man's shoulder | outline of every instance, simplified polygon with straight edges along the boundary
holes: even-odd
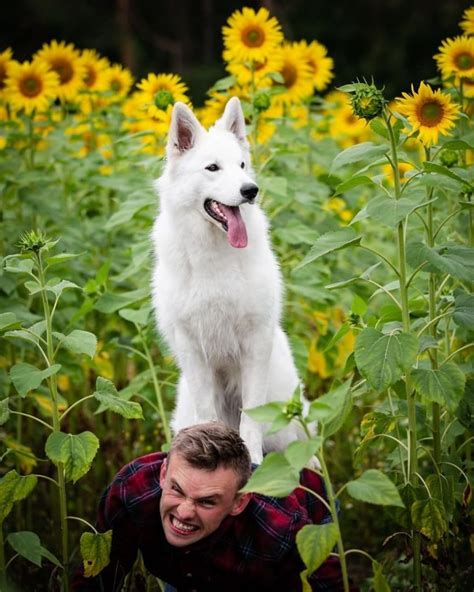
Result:
[[[160,476],[160,472],[163,462],[166,457],[165,453],[154,452],[137,458],[131,461],[127,464],[117,473],[112,482],[109,491],[120,491],[120,496],[127,505],[134,505],[151,497],[155,497],[161,493]]]
[[[121,468],[116,475],[114,480],[118,480],[122,482],[133,480],[134,476],[152,475],[159,474],[162,465],[167,456],[167,453],[157,452],[153,452],[133,459]]]
[[[237,539],[243,542],[251,554],[272,561],[279,560],[294,547],[296,534],[305,524],[317,524],[325,521],[326,509],[316,497],[305,490],[298,488],[289,495],[281,498],[272,497],[259,494],[254,494],[244,513],[235,519],[235,524]],[[301,474],[301,484],[325,499],[326,495],[323,479],[313,471],[304,470]]]
[[[304,525],[310,523],[307,511],[293,494],[284,498],[278,498],[254,494],[244,513],[235,519],[235,533],[238,544],[242,551],[251,558],[258,558],[264,561],[277,562],[294,546],[296,534]]]

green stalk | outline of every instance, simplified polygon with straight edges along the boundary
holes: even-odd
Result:
[[[435,402],[432,405],[432,422],[433,444],[433,457],[437,465],[441,461],[440,421],[440,404]],[[437,328],[437,323],[433,322],[436,316],[436,278],[434,273],[429,273],[429,283],[428,287],[429,293],[429,321],[431,322],[430,331],[431,336],[436,340]],[[429,203],[427,207],[427,243],[430,248],[434,246],[433,211],[433,204]],[[430,356],[432,370],[438,369],[438,353],[436,347]],[[431,201],[433,190],[429,189],[428,202]],[[430,158],[429,148],[426,152],[427,161]]]
[[[405,384],[408,412],[408,443],[409,453],[408,478],[411,485],[416,485],[418,467],[417,458],[416,402],[416,392],[412,385],[410,370],[406,370]],[[398,225],[397,232],[397,241],[399,272],[400,294],[402,309],[403,332],[410,333],[410,321],[408,295],[407,280],[406,241],[406,221],[402,220]],[[391,148],[391,162],[393,170],[395,183],[395,199],[399,200],[401,196],[401,186],[396,142],[389,116],[385,110],[383,116],[389,133]],[[416,530],[412,530],[414,591],[421,592],[421,535]]]
[[[167,444],[171,444],[171,433],[165,411],[162,393],[151,354],[144,337],[140,329],[138,329],[141,338],[147,361],[151,373],[159,411],[162,419],[163,427]]]
[[[319,458],[320,461],[326,488],[326,491],[330,507],[332,519],[337,529],[338,538],[337,541],[337,547],[340,561],[343,580],[344,592],[350,592],[348,573],[346,558],[339,521],[336,505],[336,500],[330,479],[329,473],[324,458],[323,452],[321,447],[321,452]]]
[[[64,592],[69,592],[70,588],[69,584],[68,571],[69,556],[66,491],[64,468],[63,463],[58,463],[57,470],[58,477],[60,525],[62,546],[63,578]],[[52,319],[49,304],[44,288],[41,292],[42,302],[46,324],[47,354],[50,366],[54,363],[54,355],[53,334]],[[53,418],[53,432],[60,432],[60,417],[58,401],[57,381],[55,374],[48,379],[53,405],[52,412]],[[42,288],[46,285],[43,264],[40,250],[36,254],[38,269],[38,276],[39,282]]]
[[[325,462],[323,449],[324,445],[324,441],[318,457],[320,462],[324,481],[325,482],[326,492],[328,498],[331,516],[333,521],[336,526],[338,535],[337,544],[338,551],[343,579],[344,592],[350,592],[349,582],[346,558],[342,537],[336,504],[336,496],[333,490],[328,469]],[[308,439],[310,440],[312,436],[305,421],[300,417],[300,424],[303,428]],[[324,427],[321,435],[324,439]],[[314,492],[310,492],[317,496]]]

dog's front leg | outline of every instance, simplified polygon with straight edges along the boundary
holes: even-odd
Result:
[[[264,404],[267,399],[270,360],[272,344],[272,336],[270,331],[263,331],[253,342],[249,343],[242,360],[242,409],[249,409]],[[240,428],[240,433],[247,445],[253,462],[259,464],[263,457],[263,426],[252,419],[246,414],[242,412]]]
[[[198,345],[194,344],[186,335],[180,334],[177,338],[177,350],[178,364],[186,381],[187,395],[194,403],[194,412],[197,423],[201,423],[216,420],[217,416],[215,401],[215,387],[213,371]],[[178,401],[178,407],[182,408]]]

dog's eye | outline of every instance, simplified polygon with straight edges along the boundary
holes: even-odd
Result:
[[[204,168],[206,168],[206,170],[208,170],[212,172],[214,172],[218,171],[220,167],[216,164],[214,163],[209,165],[208,166]]]
[[[246,168],[245,167],[245,162],[242,162],[240,166],[241,166],[242,169]]]

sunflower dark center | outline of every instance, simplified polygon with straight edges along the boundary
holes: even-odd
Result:
[[[74,75],[74,71],[72,66],[70,62],[66,60],[60,59],[56,59],[52,64],[52,69],[59,75],[60,79],[60,84],[64,85],[70,81]]]
[[[244,44],[248,47],[258,47],[262,46],[265,40],[265,36],[263,31],[259,28],[255,27],[249,27],[243,30],[242,36],[242,40]]]
[[[167,90],[159,90],[154,97],[154,103],[157,108],[162,110],[166,110],[168,106],[173,105],[175,102],[174,98],[171,92]]]
[[[429,127],[433,127],[439,124],[443,117],[444,113],[443,107],[440,103],[433,101],[423,104],[419,110],[419,118],[422,125]]]
[[[20,84],[20,88],[22,95],[32,98],[36,96],[41,93],[42,87],[42,83],[40,79],[35,77],[28,77],[21,80]]]
[[[462,53],[458,55],[457,55],[455,59],[456,66],[461,70],[466,70],[470,69],[474,66],[474,62],[473,55],[472,55],[468,53]]]
[[[87,66],[87,71],[86,75],[84,79],[85,84],[90,88],[94,85],[97,79],[97,73],[95,69],[91,66]]]
[[[281,73],[284,79],[284,84],[287,88],[291,88],[297,80],[297,71],[293,64],[285,63]]]
[[[122,89],[122,85],[120,81],[121,80],[115,79],[111,81],[110,86],[111,90],[118,93]]]

